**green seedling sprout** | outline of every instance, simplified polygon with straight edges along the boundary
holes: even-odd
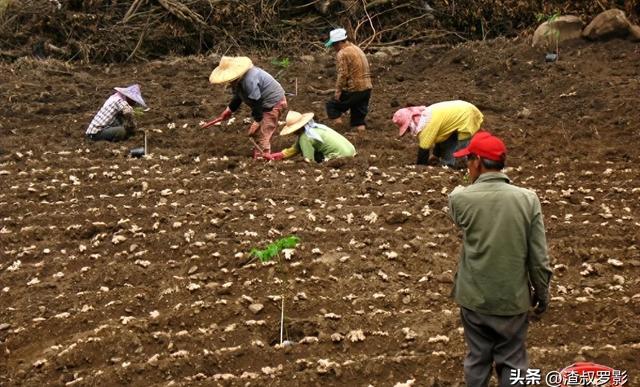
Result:
[[[276,58],[272,59],[271,63],[276,66],[287,69],[290,64],[290,59],[287,57],[280,59]]]
[[[300,240],[297,236],[293,235],[289,235],[291,236],[284,237],[270,244],[265,248],[261,250],[254,247],[250,252],[250,256],[258,258],[262,263],[271,261],[274,257],[278,256],[281,251],[285,249],[295,248]]]
[[[555,52],[557,56],[556,60],[559,60],[559,42],[560,32],[558,28],[554,27],[549,28],[545,34],[545,36],[551,35],[555,43]],[[550,27],[560,16],[560,13],[557,11],[552,14],[547,16],[541,13],[537,14],[536,17],[538,21],[545,20]]]
[[[133,115],[137,117],[143,116],[145,111],[143,107],[138,106],[134,108],[133,109]]]
[[[301,239],[294,235],[290,235],[271,243],[262,250],[254,248],[249,252],[250,257],[257,258],[263,263],[271,261],[274,257],[278,256],[281,251],[285,249],[291,249],[296,247]],[[285,314],[284,310],[285,290],[285,286],[286,282],[282,282],[282,296],[281,309],[280,332],[280,345],[283,345],[284,341],[283,342],[285,328],[284,326]]]

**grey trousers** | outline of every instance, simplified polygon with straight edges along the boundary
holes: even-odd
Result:
[[[528,324],[527,313],[513,316],[497,316],[483,314],[461,307],[461,315],[464,331],[464,335],[469,351],[464,361],[464,370],[466,385],[470,387],[484,387],[488,385],[491,375],[492,367],[494,363],[500,387],[513,386],[510,378],[512,370],[522,369],[522,375],[526,375],[528,364],[526,349],[526,339]]]
[[[118,114],[107,126],[98,133],[87,135],[87,138],[94,141],[110,141],[115,142],[125,140],[134,134],[135,125],[131,116],[129,115],[123,116],[122,114]]]

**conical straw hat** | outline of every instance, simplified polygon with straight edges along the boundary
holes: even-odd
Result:
[[[114,87],[115,90],[124,95],[138,104],[144,107],[148,107],[147,106],[141,94],[141,90],[139,84],[134,84],[124,88],[120,87]]]
[[[281,130],[280,135],[287,135],[293,133],[301,128],[306,124],[314,117],[314,113],[306,113],[302,114],[298,112],[290,110],[286,117],[286,123],[283,129]]]
[[[209,78],[210,83],[215,84],[230,82],[239,78],[245,74],[249,69],[253,67],[253,64],[250,58],[246,57],[222,57],[219,64],[212,72]]]

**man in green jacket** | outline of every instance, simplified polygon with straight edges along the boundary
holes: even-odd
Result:
[[[337,158],[348,157],[353,157],[356,153],[355,147],[343,136],[339,133],[324,125],[317,123],[313,120],[314,113],[306,113],[302,114],[292,110],[287,113],[286,124],[280,134],[282,136],[294,133],[298,134],[296,141],[291,147],[285,149],[280,152],[269,154],[264,157],[269,160],[278,160],[291,158],[301,152],[305,160],[310,161],[322,162]]]
[[[464,362],[466,385],[471,387],[487,386],[491,375],[492,364],[495,364],[500,386],[511,386],[523,379],[528,365],[526,346],[529,307],[534,306],[534,313],[540,315],[547,309],[551,274],[540,201],[533,191],[511,185],[508,177],[500,171],[504,168],[506,157],[506,147],[502,141],[486,132],[478,132],[472,139],[468,147],[453,154],[456,158],[466,157],[469,176],[472,183],[469,187],[457,187],[449,196],[450,214],[455,224],[463,230],[463,246],[454,283],[453,297],[460,306],[465,339],[469,350]]]

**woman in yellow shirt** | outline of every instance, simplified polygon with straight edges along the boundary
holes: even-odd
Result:
[[[437,102],[429,106],[413,106],[400,109],[393,115],[393,122],[399,129],[399,136],[403,135],[408,131],[418,138],[419,144],[417,164],[430,164],[439,161],[442,166],[457,167],[453,154],[456,150],[466,147],[474,134],[479,130],[483,120],[483,114],[471,103],[460,100]],[[434,151],[430,157],[430,150]]]

